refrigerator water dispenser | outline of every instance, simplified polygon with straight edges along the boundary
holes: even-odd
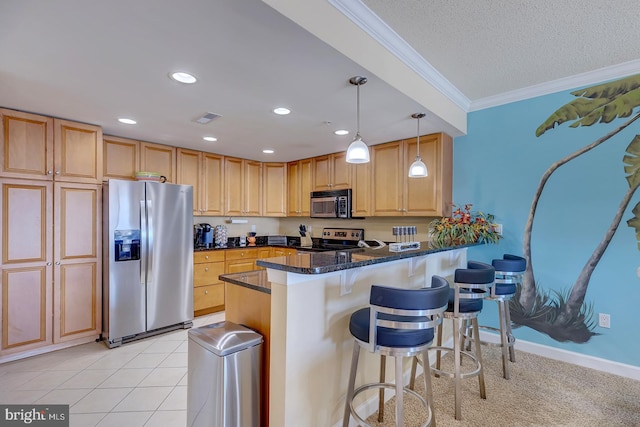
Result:
[[[115,255],[115,261],[125,261],[140,260],[140,230],[115,230],[114,233]]]

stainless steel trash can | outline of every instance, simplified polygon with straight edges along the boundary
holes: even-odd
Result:
[[[263,337],[255,331],[234,323],[225,321],[188,330],[188,365],[187,426],[193,427],[260,427],[260,417],[261,356]]]

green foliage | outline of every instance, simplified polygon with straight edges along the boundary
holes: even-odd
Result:
[[[579,98],[565,105],[556,111],[542,124],[536,129],[536,136],[540,136],[557,125],[570,121],[574,121],[569,127],[590,126],[597,122],[608,123],[619,117],[630,117],[634,109],[640,105],[640,74],[629,77],[572,92],[573,95]]]
[[[626,151],[628,154],[623,157],[623,162],[625,163],[624,172],[629,175],[626,177],[630,188],[636,188],[640,183],[640,135],[636,135],[628,146]]]
[[[630,227],[635,229],[636,234],[636,238],[638,242],[638,248],[640,251],[640,201],[633,209],[632,211],[634,215],[635,216],[631,219],[627,221],[627,225]]]
[[[451,217],[443,217],[432,221],[429,225],[429,230],[432,236],[432,243],[440,247],[459,245],[474,243],[497,243],[501,237],[495,230],[494,215],[490,214],[485,214],[479,211],[475,212],[470,211],[472,204],[467,204],[461,208],[454,205],[454,210]]]

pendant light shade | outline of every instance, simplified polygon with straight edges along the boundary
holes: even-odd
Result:
[[[346,155],[346,161],[349,163],[368,163],[370,160],[368,147],[362,139],[359,132],[360,122],[360,102],[359,91],[360,85],[367,83],[367,77],[355,76],[350,79],[349,82],[357,87],[357,127],[355,136],[353,141],[348,147]]]
[[[417,154],[414,162],[410,165],[408,173],[408,177],[413,178],[419,178],[428,176],[428,172],[427,168],[425,164],[422,160],[420,154],[420,129],[419,125],[420,119],[424,117],[426,113],[415,113],[411,115],[412,118],[417,119]]]

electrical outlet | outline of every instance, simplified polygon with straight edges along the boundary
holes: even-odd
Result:
[[[500,235],[504,234],[503,233],[503,229],[502,224],[495,224],[494,227],[495,231]]]
[[[610,315],[605,313],[599,313],[598,316],[598,326],[602,327],[603,328],[610,328]]]

